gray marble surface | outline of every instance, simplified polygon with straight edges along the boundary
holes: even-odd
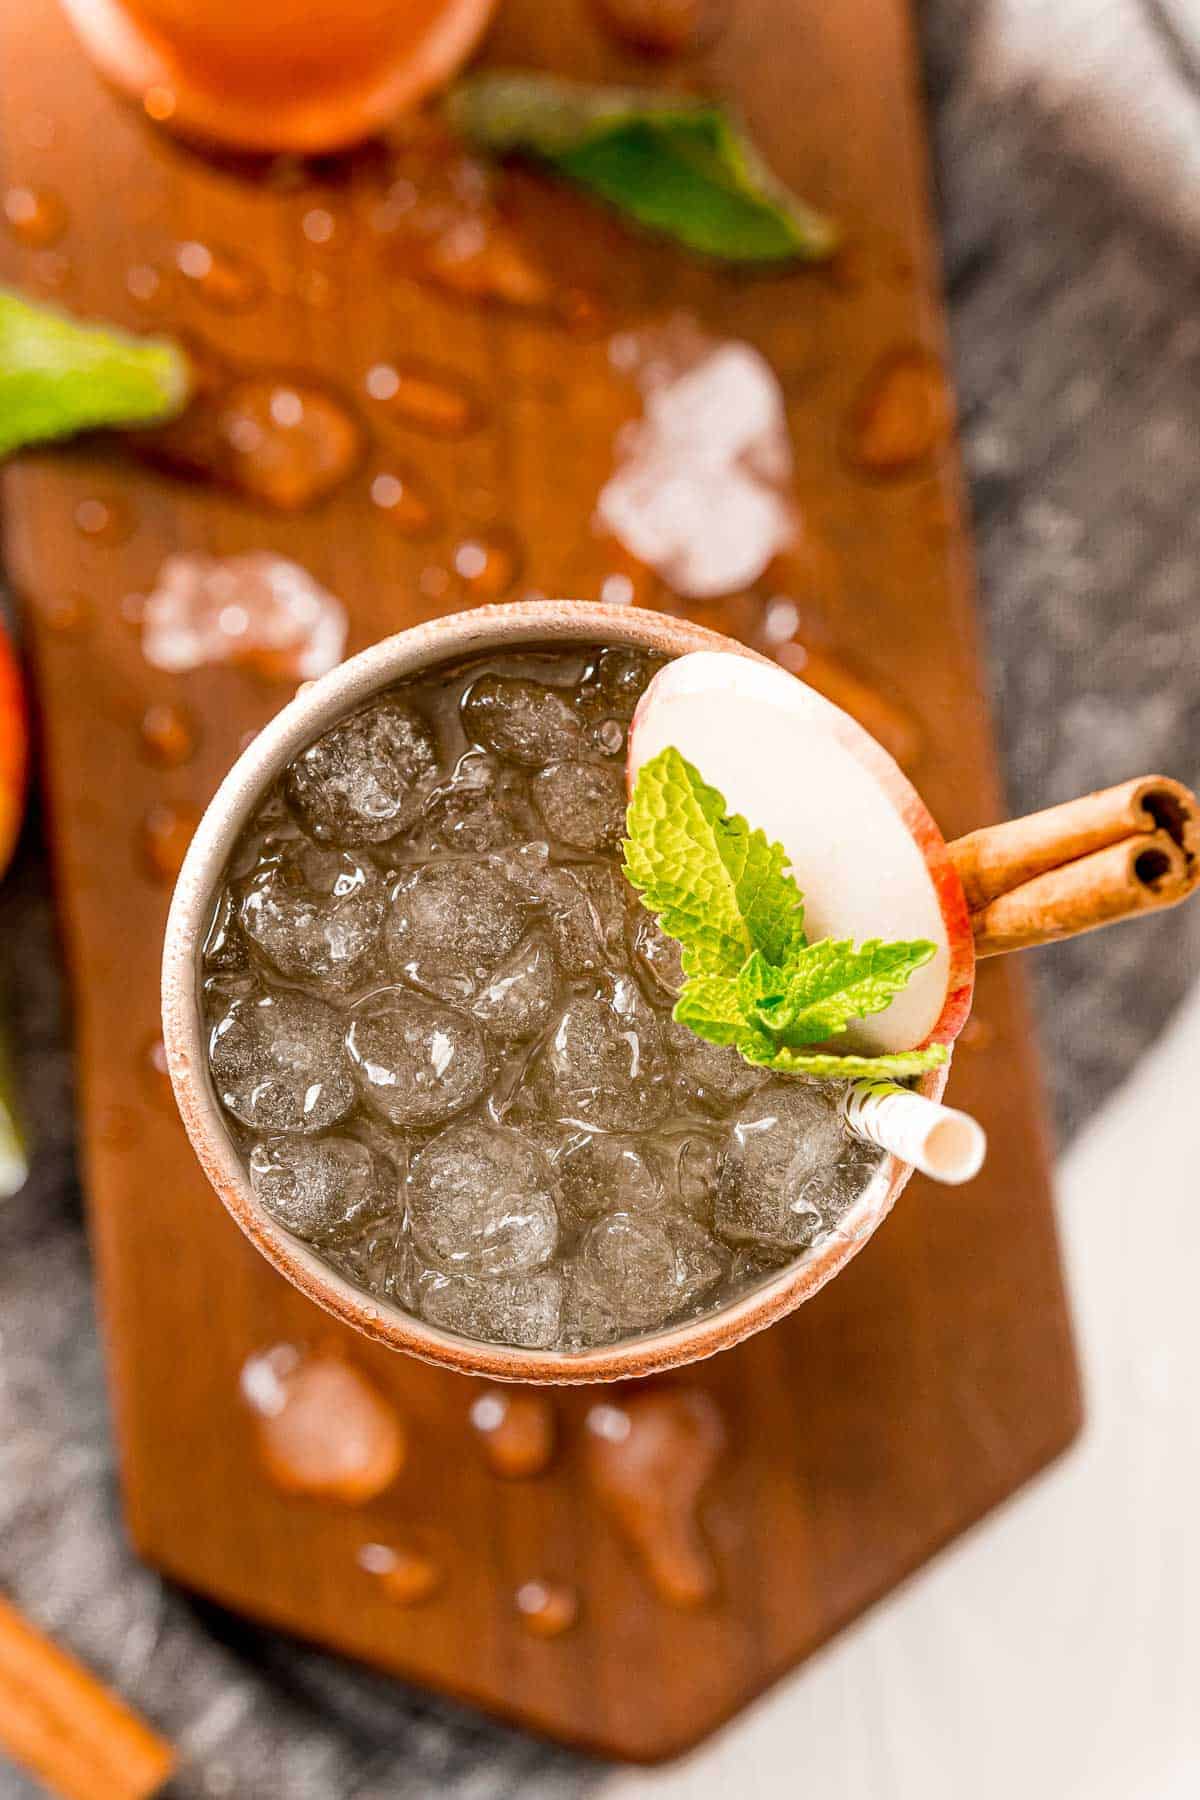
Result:
[[[1196,456],[1200,345],[1195,250],[1178,224],[1162,224],[1115,165],[1082,153],[1070,122],[1030,83],[997,81],[981,48],[986,11],[963,0],[938,0],[924,12],[926,66],[935,117],[938,193],[995,704],[1014,811],[1156,766],[1200,780],[1200,613],[1191,596],[1200,554],[1200,460]],[[39,1151],[28,1188],[0,1211],[0,1588],[116,1685],[181,1746],[186,1764],[172,1791],[252,1800],[496,1800],[515,1794],[541,1800],[584,1793],[598,1775],[593,1765],[190,1601],[132,1560],[121,1533],[74,1153],[69,1043],[45,869],[34,820],[18,865],[0,892],[0,965]],[[1199,909],[1059,948],[1034,963],[1040,1026],[1060,1135],[1071,1134],[1141,1053],[1200,966]],[[0,1800],[22,1800],[37,1790],[0,1764]]]

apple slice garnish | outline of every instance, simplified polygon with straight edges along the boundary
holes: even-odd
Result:
[[[890,755],[850,716],[782,669],[729,652],[703,651],[671,661],[652,678],[637,707],[629,735],[628,777],[631,790],[641,764],[673,745],[723,797],[728,807],[784,846],[804,899],[808,938],[928,939],[938,948],[884,1012],[858,1022],[828,1047],[878,1055],[953,1040],[969,1015],[974,979],[974,946],[966,899],[941,833],[922,800]]]

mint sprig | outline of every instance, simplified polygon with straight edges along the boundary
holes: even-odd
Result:
[[[710,257],[744,263],[823,259],[834,250],[837,234],[829,222],[794,195],[772,174],[736,120],[720,104],[679,94],[585,84],[535,72],[498,71],[467,78],[452,91],[445,105],[450,122],[474,147],[502,154],[516,152],[535,157],[650,228]]]
[[[772,962],[784,962],[792,946],[804,943],[802,895],[787,871],[786,853],[738,815],[728,815],[724,800],[674,748],[668,747],[641,768],[627,814],[626,875],[668,934],[683,945],[683,967],[689,976],[738,974],[753,951],[760,951]]]
[[[58,438],[95,427],[150,424],[176,415],[187,401],[191,379],[185,351],[170,340],[137,337],[114,328],[83,324],[52,308],[36,305],[0,288],[0,458],[27,444]]]
[[[805,933],[802,895],[790,872],[785,850],[726,809],[724,798],[671,746],[641,767],[628,810],[624,872],[664,931],[680,942],[686,982],[673,1017],[708,1042],[736,1047],[745,1060],[757,1066],[822,1078],[916,1075],[946,1062],[945,1044],[877,1056],[841,1055],[823,1048],[853,1021],[883,1011],[937,950],[929,940],[886,942],[825,939],[810,944]]]

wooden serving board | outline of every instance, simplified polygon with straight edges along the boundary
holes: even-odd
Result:
[[[718,272],[634,235],[585,200],[524,175],[511,183],[523,224],[569,283],[598,292],[607,311],[586,330],[451,299],[398,273],[350,203],[344,166],[274,180],[205,162],[156,133],[96,80],[51,0],[31,0],[0,18],[4,179],[60,195],[66,227],[52,246],[3,246],[9,276],[86,314],[188,328],[240,360],[318,373],[357,398],[371,431],[370,462],[317,511],[286,518],[151,471],[107,441],[20,459],[5,475],[7,557],[32,632],[65,938],[74,979],[88,1181],[129,1528],[142,1555],[176,1579],[231,1606],[576,1744],[635,1759],[663,1758],[700,1738],[1025,1481],[1072,1439],[1080,1408],[1054,1233],[1036,1066],[1019,969],[988,965],[950,1091],[987,1124],[992,1151],[985,1175],[960,1194],[913,1182],[892,1219],[845,1275],[786,1323],[678,1378],[715,1398],[732,1439],[702,1507],[722,1586],[714,1604],[690,1613],[663,1604],[586,1486],[580,1447],[587,1392],[555,1395],[561,1449],[540,1480],[502,1483],[487,1470],[466,1420],[473,1384],[385,1353],[334,1328],[253,1253],[204,1183],[155,1067],[159,947],[170,887],[146,861],[146,817],[183,834],[250,731],[277,709],[287,690],[227,667],[173,678],[148,667],[125,615],[170,551],[270,547],[294,556],[348,602],[352,647],[473,599],[453,570],[453,546],[493,514],[524,546],[512,592],[593,597],[622,562],[588,525],[618,427],[637,401],[606,357],[607,331],[686,308],[710,330],[759,344],[780,372],[788,398],[806,540],[781,583],[694,616],[755,636],[773,590],[796,600],[806,632],[909,721],[909,768],[949,837],[998,816],[1000,801],[978,666],[957,462],[948,435],[885,478],[862,479],[845,454],[864,383],[945,354],[910,23],[904,0],[845,0],[839,7],[733,0],[726,28],[696,60],[648,66],[607,38],[581,0],[506,0],[487,57],[613,79],[671,79],[736,95],[770,161],[802,193],[840,217],[848,243],[835,268],[756,277]],[[237,1379],[246,1356],[267,1344],[335,1340],[391,1396],[409,1424],[412,1452],[397,1486],[357,1512],[282,1496],[261,1477]],[[415,354],[460,375],[485,403],[478,430],[440,439],[388,418],[363,395],[370,365]],[[235,249],[257,266],[263,291],[245,310],[216,310],[177,277],[146,303],[143,266],[165,267],[180,239]],[[361,1544],[434,1538],[448,1568],[446,1586],[419,1610],[397,1608],[355,1564]],[[423,543],[400,536],[369,502],[368,475],[378,470],[417,470],[437,497],[440,522]],[[520,1582],[547,1576],[577,1584],[583,1610],[572,1632],[539,1642],[521,1628],[511,1598]],[[138,733],[147,706],[181,705],[198,729],[196,754],[170,769],[147,760]],[[100,498],[125,530],[85,536],[76,509]],[[314,243],[302,220],[315,207],[333,215],[333,238]],[[675,604],[656,584],[638,581],[642,600]]]

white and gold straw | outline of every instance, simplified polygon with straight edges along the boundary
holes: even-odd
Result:
[[[986,1155],[986,1135],[977,1121],[965,1112],[944,1106],[894,1082],[863,1080],[851,1085],[842,1104],[842,1114],[851,1132],[904,1160],[942,1184],[958,1185],[977,1175]]]

